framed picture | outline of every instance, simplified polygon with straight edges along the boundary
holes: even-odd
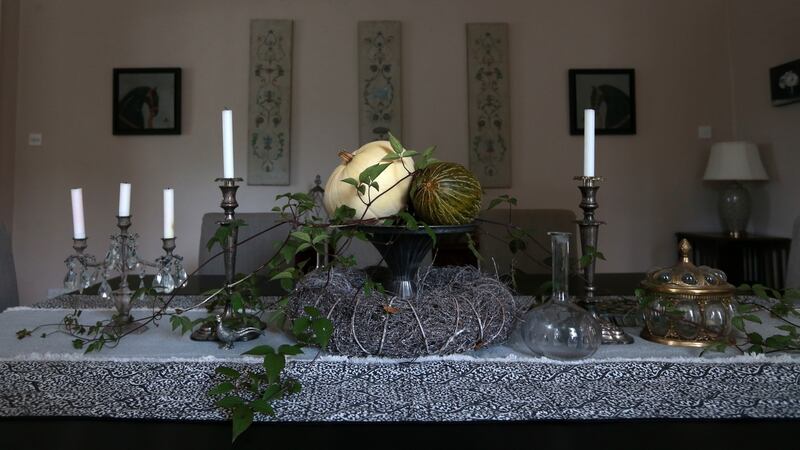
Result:
[[[770,69],[771,100],[774,106],[780,106],[800,101],[800,59],[777,66]]]
[[[635,93],[635,84],[634,69],[569,69],[570,134],[575,135],[583,134],[584,109],[592,109],[596,110],[595,129],[597,135],[617,135],[636,134]]]
[[[157,135],[181,133],[181,68],[119,68],[113,70],[113,135]]]

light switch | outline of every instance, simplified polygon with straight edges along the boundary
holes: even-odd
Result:
[[[712,130],[711,126],[705,125],[703,126],[699,126],[698,129],[698,138],[703,139],[711,139],[712,137]]]
[[[28,139],[28,145],[31,146],[41,146],[42,144],[43,137],[41,133],[30,133]]]

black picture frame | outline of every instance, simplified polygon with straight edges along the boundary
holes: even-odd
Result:
[[[570,69],[568,73],[569,83],[569,127],[571,135],[583,135],[583,110],[589,108],[596,109],[595,135],[632,135],[636,133],[635,69]]]
[[[770,80],[771,102],[773,106],[782,106],[797,102],[800,102],[800,59],[770,68]]]
[[[112,115],[112,135],[174,135],[181,134],[181,68],[114,68],[113,72]],[[149,106],[154,104],[155,108]]]

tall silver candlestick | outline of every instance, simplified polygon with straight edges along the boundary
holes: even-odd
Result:
[[[224,212],[223,220],[217,223],[222,227],[228,227],[229,231],[223,247],[223,253],[226,296],[221,317],[221,325],[214,322],[207,322],[203,324],[192,333],[191,339],[201,341],[220,340],[217,334],[218,325],[223,326],[226,332],[232,333],[236,340],[246,341],[258,337],[261,333],[248,324],[256,323],[261,330],[267,326],[257,318],[249,315],[247,313],[241,314],[232,308],[230,299],[233,293],[236,271],[236,262],[238,238],[238,227],[235,223],[235,209],[239,206],[235,196],[239,187],[236,183],[244,180],[240,178],[217,178],[222,195],[222,201],[220,205]]]
[[[579,188],[582,196],[582,200],[579,206],[584,212],[582,219],[577,221],[579,226],[581,242],[581,252],[582,256],[594,254],[597,250],[599,227],[603,222],[595,220],[595,211],[598,207],[597,194],[600,182],[604,181],[603,177],[587,176],[577,176],[573,179],[580,181]],[[633,338],[627,334],[619,327],[607,320],[600,317],[593,311],[595,317],[600,323],[603,344],[628,344],[633,343]],[[587,264],[583,266],[584,286],[587,305],[591,305],[596,293],[596,288],[594,281],[596,258],[593,256]]]

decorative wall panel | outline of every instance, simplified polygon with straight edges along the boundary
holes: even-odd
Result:
[[[290,184],[291,124],[292,37],[293,22],[289,20],[269,20],[257,19],[251,21],[250,38],[249,105],[248,128],[248,170],[247,185],[286,185]]]
[[[469,162],[470,168],[480,180],[484,188],[511,187],[510,114],[509,110],[508,27],[506,23],[492,23],[488,24],[467,24],[469,146]]]
[[[361,144],[376,140],[386,140],[389,132],[402,140],[401,60],[401,23],[396,21],[363,21],[358,23],[359,129],[359,140]]]

